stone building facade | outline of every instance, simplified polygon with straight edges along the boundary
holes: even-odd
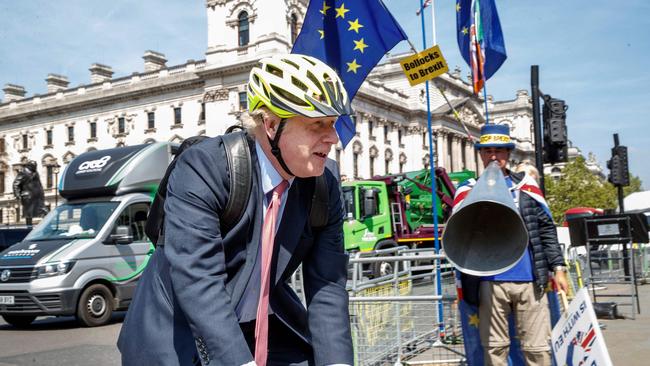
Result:
[[[246,107],[245,87],[250,70],[262,56],[288,52],[302,24],[307,6],[307,0],[206,0],[208,42],[204,60],[191,60],[179,65],[168,65],[164,54],[147,50],[143,56],[143,69],[126,76],[115,77],[111,67],[97,63],[90,66],[89,84],[70,88],[66,76],[53,74],[47,76],[47,94],[29,96],[22,86],[10,84],[4,86],[4,98],[0,103],[0,218],[4,224],[18,222],[19,205],[12,195],[11,185],[22,163],[30,159],[37,162],[49,206],[62,201],[56,195],[56,183],[66,166],[73,158],[86,151],[161,141],[180,141],[192,135],[216,136],[233,124],[239,124]],[[400,69],[398,60],[407,55],[394,55],[373,70],[352,102],[357,135],[344,150],[340,145],[329,156],[339,162],[342,175],[352,180],[421,169],[429,165],[429,139],[424,85],[411,87]],[[435,148],[435,164],[451,171],[482,169],[472,144],[485,120],[484,99],[473,95],[467,76],[462,77],[459,68],[434,80],[430,91],[432,136]],[[534,159],[531,104],[527,91],[520,90],[512,101],[494,101],[488,97],[488,109],[491,122],[508,124],[518,147],[512,156],[514,162]],[[465,123],[470,136],[456,120],[450,105],[456,109]],[[440,90],[444,90],[448,104]]]

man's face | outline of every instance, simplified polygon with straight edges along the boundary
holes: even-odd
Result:
[[[497,161],[500,168],[505,171],[508,160],[509,160],[510,150],[502,147],[484,147],[479,150],[479,153],[484,166],[487,167],[489,163],[493,161]]]
[[[301,116],[297,116],[287,119],[280,141],[280,148],[282,152],[283,159],[291,171],[298,177],[309,177],[322,175],[325,167],[325,162],[328,154],[332,146],[338,142],[338,138],[334,126],[337,117],[308,118]]]

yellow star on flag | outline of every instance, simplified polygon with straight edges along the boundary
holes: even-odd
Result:
[[[462,31],[463,35],[467,35],[468,34],[468,30],[467,27],[463,27]]]
[[[458,13],[461,9],[460,3],[457,3],[456,6],[456,10]]]
[[[479,325],[479,318],[477,314],[476,313],[469,316],[469,322],[470,326],[478,327]]]
[[[358,65],[355,58],[351,63],[346,63],[348,67],[347,72],[354,72],[355,74],[357,73],[357,69],[362,66],[359,63]]]
[[[350,26],[348,29],[348,31],[354,31],[357,33],[359,33],[359,29],[365,26],[359,23],[359,19],[358,18],[354,20],[356,21],[348,21],[348,22]]]
[[[326,15],[327,15],[327,10],[331,8],[329,5],[328,7],[325,1],[323,1],[323,7],[320,11],[321,14]]]
[[[355,46],[353,50],[360,50],[361,53],[364,53],[364,49],[368,47],[369,46],[364,43],[364,38],[362,38],[358,41],[354,40],[353,41],[355,44]]]
[[[339,8],[335,8],[336,12],[336,18],[340,17],[343,18],[345,17],[345,13],[349,12],[350,10],[345,8],[345,6],[343,2]]]
[[[318,31],[320,35],[320,39],[323,39],[324,37],[324,30],[319,29]]]

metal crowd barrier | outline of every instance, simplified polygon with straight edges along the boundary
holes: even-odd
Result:
[[[347,283],[350,296],[350,316],[355,354],[355,365],[372,365],[461,364],[465,363],[464,350],[461,341],[460,321],[457,312],[455,282],[451,271],[446,272],[442,282],[442,295],[436,295],[434,277],[435,265],[428,272],[420,270],[424,267],[411,265],[416,262],[439,261],[444,259],[444,255],[436,255],[429,251],[416,251],[401,247],[373,252],[357,253],[350,259],[351,280]],[[395,271],[391,274],[371,279],[363,276],[363,265],[379,262],[390,262]],[[439,321],[439,306],[442,302],[444,324],[441,333]]]

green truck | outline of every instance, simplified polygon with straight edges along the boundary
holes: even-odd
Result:
[[[344,223],[344,237],[345,247],[348,252],[364,252],[401,246],[412,248],[425,247],[433,247],[434,239],[434,232],[431,187],[431,175],[428,169],[395,175],[377,176],[369,180],[344,182],[342,188],[346,219]],[[475,173],[471,171],[465,171],[447,174],[444,168],[435,168],[437,197],[435,210],[440,224],[439,234],[444,223],[450,215],[456,186],[458,182],[474,177]],[[387,263],[379,263],[370,269],[375,276],[384,275],[393,271]]]

